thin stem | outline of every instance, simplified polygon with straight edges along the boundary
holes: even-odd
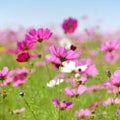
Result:
[[[49,80],[51,79],[51,75],[46,61],[45,55],[45,51],[43,49],[43,58],[45,62],[47,74],[48,74]],[[41,44],[42,48],[44,48],[42,42]]]
[[[35,120],[37,120],[36,116],[32,110],[31,109],[28,103],[24,97],[23,99],[24,101],[27,106],[32,114]]]

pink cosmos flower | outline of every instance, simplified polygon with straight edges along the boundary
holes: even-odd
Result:
[[[23,84],[26,83],[27,75],[28,77],[29,72],[27,68],[23,68],[21,69],[11,70],[8,74],[7,72],[7,76],[5,80],[4,80],[2,84],[0,84],[0,86],[5,86],[13,82],[13,86],[18,86]]]
[[[12,111],[13,114],[18,114],[25,111],[25,108],[23,107],[19,109],[17,109]]]
[[[54,98],[52,101],[54,105],[55,106],[61,109],[62,110],[72,108],[73,106],[72,102],[64,101],[60,102],[57,98]]]
[[[52,37],[52,33],[47,27],[46,29],[40,28],[37,30],[33,29],[32,28],[26,36],[25,39],[30,41],[37,42],[38,41],[39,42],[43,42],[41,41],[50,39],[51,35]]]
[[[119,104],[120,103],[120,99],[118,98],[114,99],[112,98],[108,98],[107,100],[103,102],[103,105],[106,106],[112,104]]]
[[[94,86],[87,87],[86,92],[91,92],[96,91],[102,88],[101,85],[92,85]]]
[[[5,86],[9,84],[13,81],[13,78],[12,78],[15,72],[15,70],[12,70],[8,72],[6,76],[4,81],[2,81],[4,82],[0,84],[0,86]]]
[[[118,60],[119,56],[115,51],[111,51],[113,52],[107,52],[105,55],[106,62],[113,64]]]
[[[19,62],[26,62],[30,59],[30,55],[29,52],[23,52],[19,54],[18,55],[16,60]]]
[[[119,89],[115,86],[112,84],[111,79],[110,77],[108,80],[104,81],[103,86],[103,88],[108,90],[109,93],[119,93],[120,91],[120,89]]]
[[[24,79],[29,73],[28,69],[24,67],[25,68],[18,68],[16,69],[16,73],[24,77],[21,78]]]
[[[8,67],[4,67],[0,72],[0,80],[4,80],[6,77],[8,73]]]
[[[94,103],[87,108],[92,109],[98,106],[103,103],[103,100],[100,100]]]
[[[64,93],[65,95],[72,96],[76,96],[80,95],[86,91],[87,87],[83,85],[81,85],[77,88],[79,89],[72,89],[69,87],[65,88]]]
[[[115,41],[108,41],[102,44],[101,47],[101,51],[106,52],[111,52],[115,50],[118,50],[120,46],[120,43],[118,41],[114,40]]]
[[[97,51],[96,50],[92,50],[89,52],[90,56],[95,57],[97,56]]]
[[[78,53],[72,50],[67,50],[63,47],[59,47],[57,48],[53,45],[49,47],[51,48],[49,48],[50,50],[50,54],[51,52],[52,56],[54,56],[60,60],[62,62],[66,60],[73,60],[77,59],[80,55],[80,53]]]
[[[61,62],[57,57],[52,55],[52,56],[46,58],[47,61],[52,63],[56,68],[59,68],[61,64]]]
[[[86,70],[87,75],[94,77],[96,77],[98,74],[98,70],[96,69],[96,65],[92,64],[94,65],[90,65],[87,70],[87,72]]]
[[[80,74],[85,74],[92,77],[96,77],[98,75],[98,71],[95,64],[92,64],[92,60],[88,58],[82,58],[84,59],[79,59],[81,60],[77,62],[77,65],[85,65],[86,64],[87,65],[87,69],[83,72]]]
[[[82,76],[83,77],[79,78],[78,82],[79,81],[83,83],[87,82],[88,79],[86,77]]]
[[[120,86],[120,70],[116,70],[111,77],[111,84],[118,87]]]
[[[26,83],[27,75],[28,77],[29,72],[27,68],[21,68],[23,69],[18,69],[16,70],[16,74],[13,79],[14,84],[13,85],[13,86],[17,86],[22,85]]]
[[[81,109],[80,111],[76,111],[75,114],[76,117],[79,118],[83,118],[87,116],[91,116],[92,114],[90,110],[88,109]]]
[[[65,33],[71,33],[75,32],[76,29],[78,25],[78,21],[76,19],[72,18],[69,18],[67,19],[63,22],[62,27],[64,29]]]
[[[13,81],[13,78],[8,77],[1,85],[0,83],[0,86],[5,86],[9,84]]]
[[[29,40],[25,40],[21,42],[17,42],[19,43],[17,45],[19,50],[23,51],[27,51],[32,49],[34,45],[34,42],[28,41]]]

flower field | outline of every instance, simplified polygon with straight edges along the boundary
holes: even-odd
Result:
[[[78,31],[78,28],[80,28],[80,23],[76,18],[70,17],[62,21],[60,26],[62,30],[62,34],[53,30],[55,29],[41,27],[28,29],[22,28],[16,31],[11,29],[3,30],[0,31],[0,120],[120,120],[120,99],[119,95],[120,91],[120,31],[114,32],[113,33],[107,32],[100,32],[99,28],[95,27],[87,28],[82,31]]]

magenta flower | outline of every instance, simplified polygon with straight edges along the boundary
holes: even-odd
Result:
[[[53,45],[51,46],[50,46],[49,50],[50,48],[50,53],[57,58],[62,62],[66,60],[73,60],[77,59],[80,55],[80,53],[76,53],[75,51],[71,50],[67,50],[63,47],[59,47],[57,48]]]
[[[25,41],[20,42],[19,41],[17,45],[19,50],[23,51],[27,51],[32,49],[34,45],[34,42],[31,42],[27,40],[23,40]]]
[[[27,68],[23,68],[21,69],[11,70],[7,75],[6,80],[2,82],[4,83],[0,84],[0,86],[5,86],[13,82],[13,86],[17,86],[22,85],[26,83],[27,77],[29,73],[29,72]]]
[[[30,30],[28,34],[27,34],[25,39],[30,41],[37,42],[38,41],[39,42],[43,42],[41,41],[50,39],[51,35],[52,37],[52,33],[47,27],[46,29],[40,28],[38,30],[32,29]]]
[[[90,110],[88,109],[83,110],[85,109],[81,109],[80,111],[76,111],[75,114],[76,117],[79,118],[83,118],[87,116],[91,116],[92,114]]]
[[[54,105],[55,106],[61,109],[62,110],[72,108],[73,106],[72,102],[64,101],[60,102],[57,98],[54,98],[52,101]]]
[[[120,70],[116,70],[111,77],[111,84],[117,87],[120,87]]]
[[[115,50],[118,50],[120,46],[120,43],[118,41],[114,40],[115,41],[108,41],[102,44],[101,47],[101,51],[106,52],[111,52]]]
[[[23,52],[19,54],[18,55],[16,60],[19,62],[26,62],[30,59],[30,55],[29,52]]]
[[[26,83],[26,79],[29,73],[28,69],[24,68],[20,69],[18,69],[16,70],[16,74],[13,79],[14,84],[12,85],[14,86],[18,86],[22,85]]]
[[[14,75],[15,71],[16,70],[12,70],[10,71],[6,74],[5,81],[4,79],[3,83],[0,84],[0,86],[5,86],[11,83],[13,80],[12,76]]]
[[[4,80],[6,77],[8,73],[8,67],[4,67],[0,72],[0,80]]]
[[[65,33],[73,33],[76,29],[78,25],[78,21],[77,20],[73,18],[68,18],[70,19],[67,19],[63,22],[62,27],[64,29]]]

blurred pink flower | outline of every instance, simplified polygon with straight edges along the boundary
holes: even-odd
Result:
[[[117,87],[120,87],[120,70],[116,70],[111,77],[111,84]]]
[[[90,110],[88,109],[82,109],[79,111],[75,111],[75,116],[78,118],[83,118],[87,116],[91,116],[92,115]]]
[[[62,110],[72,108],[73,106],[72,102],[64,101],[60,102],[57,98],[54,98],[52,101],[54,105],[55,106],[61,109]]]
[[[17,86],[22,85],[26,83],[26,79],[29,73],[29,72],[27,68],[21,68],[23,69],[18,69],[16,70],[16,74],[13,79],[14,84],[13,85],[13,86]]]
[[[90,27],[92,28],[85,29],[86,34],[89,36],[91,36],[95,34],[95,28],[94,27]]]
[[[98,70],[97,70],[95,65],[93,64],[94,65],[90,65],[87,70],[87,72],[86,70],[87,75],[94,77],[96,77],[98,74]]]
[[[120,104],[120,99],[118,98],[114,99],[112,98],[108,98],[107,100],[103,102],[103,105],[106,106],[112,104]]]
[[[17,43],[17,46],[19,50],[23,51],[27,51],[32,49],[34,45],[34,42],[28,41],[29,40],[24,40],[22,41]]]
[[[119,108],[116,113],[117,116],[120,117],[120,108]]]
[[[4,80],[6,77],[8,73],[8,67],[3,67],[2,71],[1,69],[0,72],[0,80]]]
[[[65,20],[64,21],[62,25],[62,27],[65,33],[71,33],[75,32],[76,29],[78,25],[78,21],[76,19],[72,18],[69,18]]]
[[[46,59],[47,61],[52,63],[56,68],[59,68],[60,64],[61,66],[61,61],[55,56],[52,55],[52,56],[47,57]]]
[[[40,28],[37,30],[33,29],[32,28],[26,36],[25,39],[31,41],[36,42],[39,41],[37,42],[42,42],[43,40],[47,40],[52,36],[52,32],[47,28],[46,29]]]
[[[87,92],[91,92],[96,91],[102,88],[101,85],[92,85],[94,86],[87,87],[86,93]]]
[[[100,49],[102,50],[100,51],[107,52],[111,52],[115,50],[118,50],[120,47],[120,43],[116,40],[112,41],[108,41],[102,44]]]
[[[20,50],[16,48],[17,49],[8,49],[7,53],[8,52],[10,54],[17,54],[21,51]]]
[[[21,107],[23,108],[17,109],[12,111],[13,114],[18,114],[25,111],[25,107]]]
[[[68,88],[65,88],[64,93],[65,95],[70,96],[77,96],[78,94],[76,89],[71,89],[70,87],[66,87]]]
[[[0,86],[5,86],[9,84],[13,81],[13,78],[9,78],[11,77],[7,78],[1,85],[0,83]]]
[[[105,55],[106,62],[113,64],[118,60],[119,56],[116,52],[112,51],[113,52],[107,52]]]
[[[87,87],[83,85],[81,85],[76,89],[72,89],[69,87],[65,88],[64,93],[65,95],[72,96],[76,96],[80,95],[86,91]]]
[[[84,59],[80,59],[77,63],[77,65],[82,65],[86,64],[87,65],[87,69],[83,72],[81,72],[81,74],[85,74],[92,77],[96,77],[98,75],[98,71],[95,64],[92,64],[92,60],[88,58],[82,58]]]
[[[26,62],[30,59],[30,55],[29,52],[23,52],[19,54],[18,55],[16,60],[19,62]]]
[[[100,100],[94,103],[87,108],[92,109],[98,106],[103,103],[103,100]]]
[[[44,62],[36,62],[35,65],[38,66],[45,66],[47,64]]]

